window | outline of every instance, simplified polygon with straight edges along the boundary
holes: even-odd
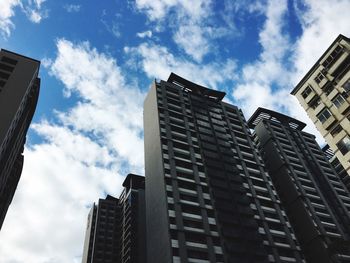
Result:
[[[1,58],[1,62],[2,61],[9,64],[14,65],[18,64],[17,63],[17,61],[11,58],[4,56]]]
[[[340,94],[338,94],[332,101],[333,104],[338,108],[342,107],[341,106],[345,101],[344,97]]]
[[[313,99],[312,98],[308,104],[312,109],[316,109],[317,107],[321,102],[320,98],[319,96],[315,96]]]
[[[332,115],[330,111],[329,112],[328,108],[324,108],[317,116],[317,118],[321,121],[319,122],[323,123]]]
[[[324,78],[324,75],[321,73],[320,73],[316,76],[315,81],[318,85]]]
[[[342,50],[343,50],[341,46],[337,45],[335,49],[331,53],[322,64],[325,68],[330,68],[341,54],[343,53]]]
[[[350,79],[348,80],[347,81],[343,86],[345,90],[345,92],[349,94],[350,92]]]
[[[308,97],[308,96],[313,90],[309,84],[302,93],[303,94],[301,94],[304,99]]]
[[[330,82],[329,82],[322,88],[326,95],[329,95],[334,89],[334,85]]]
[[[333,137],[337,135],[340,131],[342,131],[343,128],[342,127],[339,123],[335,128],[333,128],[331,132],[330,132]]]
[[[350,150],[350,137],[348,136],[347,136],[342,139],[342,140],[337,143],[337,146],[340,152],[344,155],[346,155]]]

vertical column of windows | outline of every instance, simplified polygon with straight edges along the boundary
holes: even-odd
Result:
[[[284,154],[282,149],[281,153],[291,166],[292,175],[297,188],[301,195],[305,197],[305,204],[310,216],[313,220],[314,224],[322,234],[331,239],[341,237],[342,232],[339,232],[339,225],[323,194],[324,192],[320,192],[319,185],[317,181],[321,180],[324,175],[318,174],[321,171],[315,171],[312,167],[312,161],[308,161],[304,160],[304,154],[308,149],[314,151],[319,151],[319,150],[316,144],[307,144],[297,135],[297,131],[285,128],[276,124],[270,123],[276,136],[280,143],[279,143],[283,148],[287,148],[286,144],[290,145],[292,149]],[[311,143],[311,138],[307,138],[305,135],[303,137]],[[311,175],[316,172],[317,174],[317,178]],[[307,158],[311,158],[311,155],[307,154]],[[281,140],[282,137],[285,140]]]
[[[216,246],[217,232],[208,188],[205,177],[202,160],[199,149],[198,142],[194,128],[193,121],[188,108],[188,99],[184,96],[182,97],[181,91],[172,90],[167,86],[163,91],[162,97],[166,99],[166,103],[162,102],[164,107],[160,121],[161,129],[164,129],[162,136],[164,164],[168,199],[170,230],[173,249],[173,262],[180,262],[181,258],[188,258],[188,262],[199,262],[198,259],[208,263],[210,249],[220,251],[221,247]]]
[[[241,253],[240,259],[245,258],[254,258],[254,260],[261,260],[265,256],[259,245],[260,241],[257,235],[257,232],[252,213],[249,207],[248,200],[242,185],[242,179],[239,175],[239,171],[235,167],[234,153],[231,146],[233,142],[226,129],[227,125],[223,117],[222,106],[218,103],[192,96],[192,107],[196,117],[196,124],[199,135],[204,160],[205,170],[210,185],[212,198],[215,200],[215,210],[219,228],[227,255],[230,260],[238,259]],[[249,250],[249,255],[245,254],[249,248],[255,251],[253,255]]]
[[[239,111],[227,106],[226,110],[227,118],[229,121],[230,131],[233,135],[237,143],[232,147],[236,147],[238,156],[242,163],[239,167],[241,174],[245,179],[244,187],[247,189],[251,202],[250,206],[253,210],[255,214],[255,218],[258,222],[260,235],[263,237],[265,248],[268,253],[269,260],[290,260],[292,261],[296,259],[301,260],[300,252],[300,248],[297,244],[295,236],[293,233],[285,212],[281,209],[278,198],[268,174],[264,171],[261,158],[250,139],[250,134],[247,127],[241,124],[244,120],[243,114]]]

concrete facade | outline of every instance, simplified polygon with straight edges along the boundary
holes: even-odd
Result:
[[[255,130],[255,138],[277,191],[301,246],[307,262],[312,263],[341,263],[350,262],[350,193],[342,182],[315,140],[314,136],[303,131],[305,124],[288,116],[260,107],[253,115],[249,121],[249,126]]]
[[[294,89],[292,93],[298,100],[330,147],[348,175],[350,176],[350,39],[340,34],[327,50]]]
[[[239,262],[304,262],[298,243],[269,176],[251,135],[241,110],[234,106],[221,101],[225,93],[209,89],[184,79],[172,73],[167,81],[154,82],[144,103],[144,129],[145,151],[147,250],[147,262],[158,263],[171,262],[175,263],[184,262],[218,263]]]
[[[6,213],[11,202],[18,184],[22,170],[24,158],[22,155],[27,132],[35,110],[39,94],[40,84],[40,80],[38,77],[40,62],[36,60],[5,50],[1,50],[0,53],[0,228],[2,226]]]
[[[88,217],[83,252],[82,263],[145,263],[146,254],[145,231],[145,205],[144,182],[144,177],[132,174],[128,174],[123,184],[124,189],[118,199],[109,195],[104,199],[99,199],[98,204],[93,204]]]

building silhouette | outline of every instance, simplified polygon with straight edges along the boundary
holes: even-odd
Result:
[[[348,175],[350,175],[350,81],[350,39],[340,34],[303,78],[296,86],[291,93],[296,96],[298,100],[318,129],[330,147]]]
[[[346,187],[347,187],[348,191],[350,191],[350,176],[348,176],[348,173],[347,173],[337,157],[335,156],[333,151],[330,149],[329,145],[325,145],[322,149],[322,150],[325,154],[327,158],[335,170],[337,174],[341,179]]]
[[[290,220],[307,262],[313,263],[344,262],[350,262],[350,196],[349,192],[329,162],[321,148],[316,143],[314,135],[302,131],[306,124],[288,116],[260,107],[249,120],[249,127],[255,130],[254,135],[275,187]]]
[[[34,113],[39,95],[40,81],[38,77],[40,62],[36,60],[2,49],[0,52],[0,228],[1,228],[9,206],[12,200],[20,178],[22,170],[24,157],[22,155],[26,138],[26,134]]]
[[[119,199],[109,195],[104,199],[99,199],[98,204],[93,204],[88,216],[87,226],[84,244],[82,263],[143,263],[146,256],[145,243],[145,216],[144,177],[132,174],[128,174],[123,183],[124,188]]]
[[[222,101],[226,93],[209,89],[186,80],[172,73],[167,81],[154,82],[146,98],[144,106],[145,173],[147,248],[147,260],[152,263],[177,262],[305,262],[286,214],[255,144],[247,124],[240,109]]]

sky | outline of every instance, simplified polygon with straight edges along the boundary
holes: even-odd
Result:
[[[119,197],[122,182],[129,172],[144,175],[143,164],[143,101],[150,86],[155,79],[167,80],[168,76],[172,72],[199,84],[226,92],[225,100],[240,107],[248,119],[258,106],[282,112],[307,123],[306,131],[313,133],[322,145],[323,141],[295,98],[289,93],[339,34],[350,36],[349,0],[219,0],[103,0],[54,1],[50,0],[0,0],[0,47],[40,60],[41,91],[38,105],[28,135],[24,153],[25,158],[24,167],[20,181],[0,234],[0,263],[71,263],[81,262],[87,215],[92,203],[109,194]]]

